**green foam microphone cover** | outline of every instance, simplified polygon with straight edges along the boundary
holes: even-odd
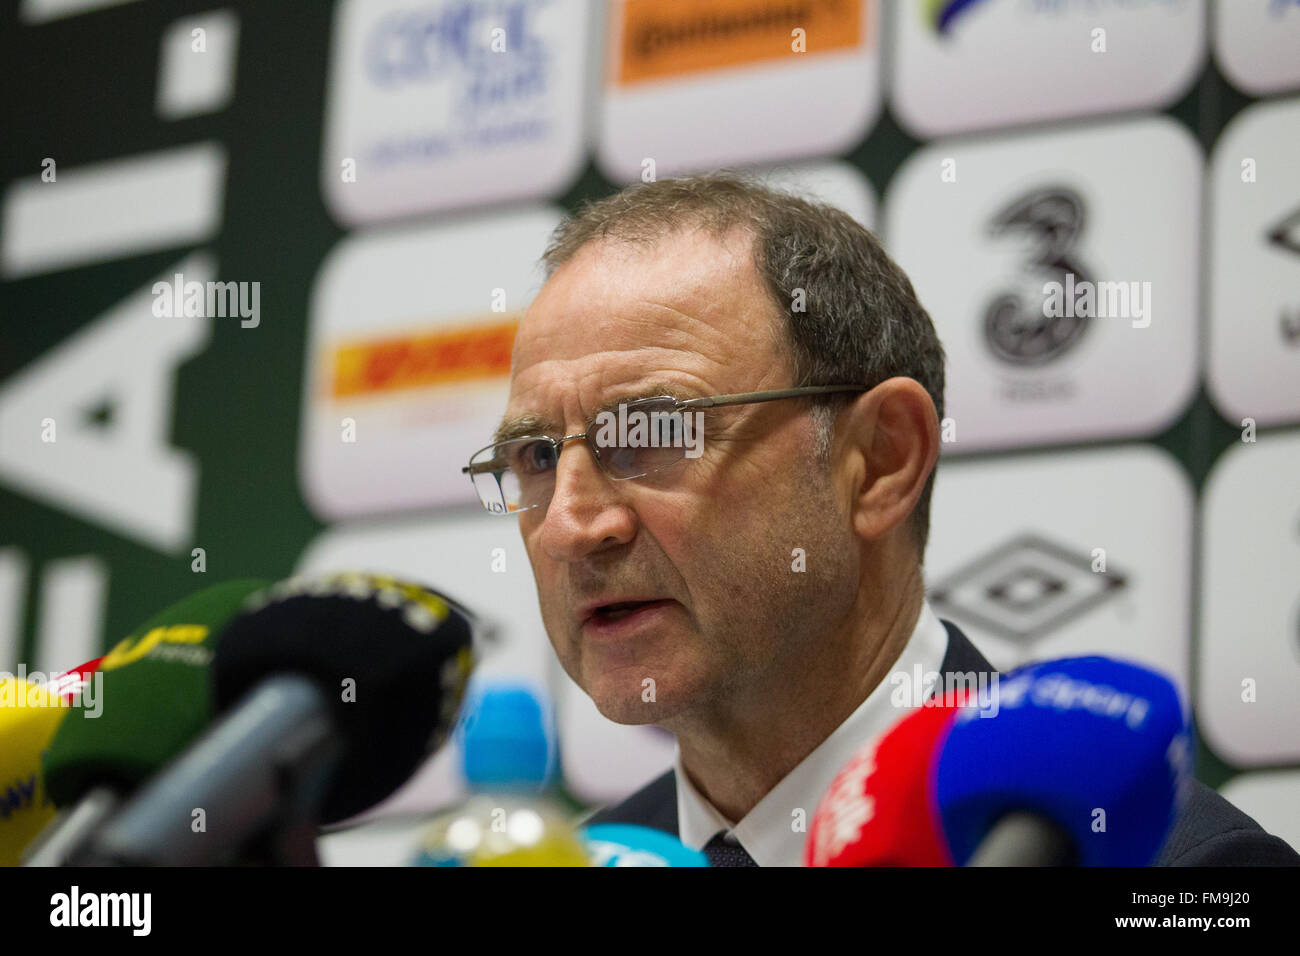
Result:
[[[219,635],[251,594],[267,586],[266,580],[244,579],[214,585],[184,599],[151,618],[115,646],[101,661],[98,693],[87,696],[67,714],[51,742],[42,764],[48,793],[57,807],[70,806],[95,786],[106,786],[129,793],[179,754],[212,722],[214,712],[209,667]]]

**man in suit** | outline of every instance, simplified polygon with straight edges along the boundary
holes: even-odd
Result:
[[[508,405],[495,438],[466,467],[488,511],[517,515],[547,631],[560,663],[606,717],[624,724],[656,724],[677,738],[675,769],[594,819],[656,826],[705,851],[716,865],[798,865],[805,836],[791,821],[812,812],[838,770],[862,744],[882,734],[902,715],[890,700],[888,675],[992,669],[955,627],[939,621],[925,599],[922,570],[943,407],[944,355],[932,324],[905,275],[866,230],[844,213],[725,174],[638,185],[585,208],[557,229],[544,255],[547,279],[516,332]],[[1168,863],[1300,862],[1288,848],[1203,786],[1171,839]],[[653,412],[670,423],[663,431],[625,428],[635,414]]]
[[[1282,840],[1264,831],[1256,822],[1203,783],[1194,779],[1185,804],[1153,865],[1162,866],[1185,866],[1300,865],[1300,856]],[[687,804],[686,815],[698,814],[696,798],[689,790],[679,798],[675,776],[681,768],[664,773],[616,806],[603,808],[591,816],[591,823],[632,823],[680,835],[681,804]],[[949,639],[941,671],[945,674],[994,674],[993,668],[955,625],[943,621]],[[719,865],[756,865],[750,856],[733,853],[720,856]],[[794,864],[791,854],[799,840],[792,840],[787,855],[770,857],[773,864]],[[688,842],[699,844],[698,836]]]

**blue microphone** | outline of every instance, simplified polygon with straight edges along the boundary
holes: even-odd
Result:
[[[708,859],[703,853],[689,848],[672,835],[651,828],[629,824],[592,824],[578,833],[586,844],[592,865],[603,867],[709,867]]]
[[[1193,752],[1188,713],[1175,685],[1165,676],[1142,665],[1100,657],[1083,657],[1038,663],[999,677],[995,688],[997,707],[959,709],[936,766],[935,790],[945,836],[956,865],[1034,865],[1147,866],[1155,859],[1183,803],[1192,775]]]

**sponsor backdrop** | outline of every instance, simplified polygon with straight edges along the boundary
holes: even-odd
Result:
[[[730,164],[842,207],[878,233],[915,282],[949,352],[949,406],[926,573],[935,610],[965,627],[999,666],[1090,650],[1150,661],[1174,675],[1191,695],[1200,733],[1200,775],[1300,845],[1300,294],[1300,4],[1281,0],[928,0],[697,0],[353,0],[266,3],[181,0],[24,0],[4,6],[0,43],[6,82],[0,244],[0,667],[65,668],[95,656],[151,612],[219,578],[360,567],[412,575],[471,604],[498,624],[500,643],[483,670],[533,681],[556,701],[566,789],[584,805],[618,799],[670,763],[670,737],[606,722],[553,662],[515,522],[483,514],[459,469],[502,412],[515,324],[541,283],[535,260],[563,213],[629,182]],[[460,795],[455,753],[446,750],[382,810],[427,811]]]

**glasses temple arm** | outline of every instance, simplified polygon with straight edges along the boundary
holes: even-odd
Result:
[[[679,402],[678,408],[706,408],[710,407],[754,403],[818,394],[826,394],[840,392],[862,392],[867,390],[865,386],[831,385],[827,386],[810,386],[786,389],[724,395],[691,399]]]

